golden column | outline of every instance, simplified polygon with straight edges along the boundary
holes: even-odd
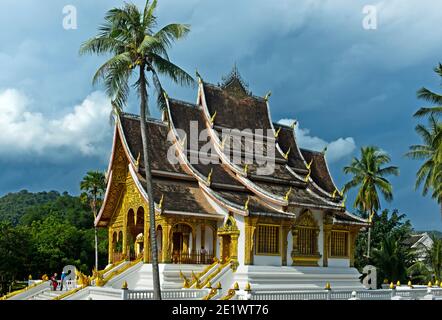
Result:
[[[238,258],[238,245],[239,231],[237,234],[233,234],[231,235],[230,252],[230,258],[234,260],[237,260]]]
[[[127,250],[127,246],[128,240],[127,242],[128,234],[127,236],[128,231],[127,224],[127,214],[126,214],[124,219],[123,232],[123,236],[122,251],[123,257],[125,260],[129,260],[130,259],[129,254]]]
[[[282,237],[281,241],[282,245],[282,250],[281,254],[282,258],[282,264],[283,266],[287,266],[287,248],[288,242],[287,240],[288,234],[290,230],[290,226],[286,225],[283,225],[282,228],[282,232],[281,230]]]
[[[196,253],[196,243],[197,233],[196,235],[197,230],[197,226],[193,224],[192,227],[192,253]]]
[[[252,265],[253,263],[253,235],[256,228],[256,219],[252,219],[252,218],[247,216],[246,218],[245,216],[245,256],[244,261],[245,265]]]
[[[293,238],[292,245],[292,250],[291,254],[292,262],[292,266],[295,266],[295,258],[298,252],[298,232],[299,232],[297,228],[293,228],[291,229],[292,233],[292,240]]]
[[[144,235],[143,242],[143,250],[144,248],[143,257],[143,261],[144,263],[148,263],[149,261],[149,254],[150,250],[149,245],[149,221],[149,209],[147,206],[147,211],[143,206],[144,216],[144,226],[143,237]]]
[[[109,227],[108,232],[108,264],[112,264],[113,262],[113,253],[114,249],[113,245],[113,231],[111,227]]]
[[[172,261],[171,258],[170,242],[171,232],[171,228],[172,228],[171,224],[167,221],[166,220],[162,226],[163,228],[162,250],[162,262],[165,263],[169,263]]]

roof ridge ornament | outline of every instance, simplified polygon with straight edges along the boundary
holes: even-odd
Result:
[[[248,164],[245,164],[244,168],[244,172],[247,177],[248,171]]]
[[[211,116],[210,121],[210,122],[213,126],[214,122],[214,121],[216,117],[217,113],[217,111],[215,111],[215,113]]]
[[[277,131],[274,133],[274,137],[277,138],[282,128],[283,127],[279,127]]]
[[[292,130],[294,130],[296,125],[297,125],[298,121],[296,120],[294,120],[290,126]]]
[[[212,167],[207,177],[207,183],[210,187],[211,184],[213,171],[213,169]]]
[[[284,198],[287,202],[292,191],[292,187],[290,187]]]
[[[160,201],[158,207],[159,205],[159,207],[162,212],[164,200],[164,194],[162,194]]]
[[[267,102],[268,101],[270,96],[271,96],[271,91],[270,91],[265,95],[264,100]]]
[[[235,63],[231,71],[227,76],[223,76],[222,78],[222,82],[219,86],[224,89],[225,89],[235,82],[235,79],[239,84],[244,94],[250,96],[252,95],[248,88],[248,84],[244,81],[239,72],[236,62]]]
[[[196,76],[198,79],[198,83],[201,84],[202,82],[202,78],[197,69],[195,70]]]
[[[250,196],[247,196],[247,199],[244,206],[244,210],[247,211],[248,209],[248,205],[250,200]]]
[[[289,148],[285,154],[283,154],[284,159],[286,159],[287,160],[291,150],[291,147],[289,147]]]

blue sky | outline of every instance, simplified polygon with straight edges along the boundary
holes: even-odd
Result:
[[[170,54],[173,60],[193,75],[196,69],[209,82],[217,83],[236,64],[254,94],[263,96],[271,89],[270,103],[273,120],[296,119],[300,122],[297,134],[303,146],[319,150],[329,143],[328,156],[333,177],[339,187],[348,179],[342,172],[342,167],[357,155],[361,146],[376,145],[391,154],[393,164],[400,166],[401,176],[391,178],[394,188],[394,202],[382,204],[384,208],[397,208],[411,219],[416,229],[442,229],[440,213],[436,202],[414,190],[415,173],[420,164],[403,156],[409,145],[420,142],[413,129],[419,121],[411,116],[423,102],[416,99],[416,92],[422,85],[438,91],[441,84],[432,69],[441,60],[442,42],[438,41],[442,11],[442,2],[426,0],[401,1],[317,0],[246,1],[160,0],[157,12],[160,26],[172,22],[190,23],[193,28],[187,39],[176,44]],[[96,33],[106,11],[112,7],[121,5],[123,1],[103,0],[48,0],[36,2],[29,0],[2,0],[0,6],[0,130],[0,195],[24,189],[33,191],[56,190],[77,193],[79,181],[88,169],[106,169],[111,145],[112,128],[108,120],[109,104],[101,88],[91,86],[91,77],[104,58],[78,55],[78,48],[82,42]],[[196,89],[176,87],[165,80],[165,86],[170,96],[190,101],[196,101]],[[77,10],[77,30],[63,29],[63,7],[73,5]],[[365,30],[362,24],[365,15],[363,9],[367,4],[377,8],[377,29]],[[127,111],[137,112],[136,98],[132,98]],[[145,1],[133,1],[141,6]]]

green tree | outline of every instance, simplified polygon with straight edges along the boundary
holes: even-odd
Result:
[[[382,240],[391,235],[403,242],[411,236],[412,228],[410,221],[406,219],[406,215],[401,213],[396,209],[391,212],[387,209],[383,209],[381,213],[374,215],[372,221],[371,244],[372,248],[380,249]],[[359,233],[359,234],[356,240],[355,253],[355,267],[362,271],[364,266],[373,262],[372,259],[368,259],[364,253],[366,253],[367,233]],[[362,211],[357,214],[367,219],[368,214]]]
[[[105,22],[100,28],[100,33],[95,37],[83,43],[80,49],[81,54],[89,53],[96,54],[112,54],[111,58],[104,63],[97,71],[92,82],[104,81],[107,93],[112,99],[114,108],[119,112],[127,102],[129,91],[129,79],[135,75],[137,79],[134,85],[140,98],[140,125],[143,149],[142,159],[145,169],[146,191],[149,203],[150,236],[153,277],[154,299],[161,299],[158,264],[157,247],[155,228],[154,204],[151,173],[147,143],[146,118],[150,115],[148,103],[149,74],[151,78],[151,82],[156,90],[158,107],[165,108],[165,94],[160,81],[159,74],[165,75],[178,84],[193,84],[193,78],[182,69],[171,62],[167,53],[173,42],[184,37],[190,30],[190,26],[176,23],[167,25],[154,33],[158,21],[154,13],[158,2],[154,0],[151,5],[147,0],[142,12],[133,4],[126,3],[122,8],[114,8],[108,11],[105,17]]]
[[[441,144],[442,140],[442,123],[437,121],[434,116],[430,116],[428,128],[421,124],[416,126],[415,130],[420,136],[423,141],[423,144],[409,146],[409,152],[405,155],[412,159],[425,161],[416,173],[416,189],[423,185],[422,194],[427,195],[428,191],[432,188],[432,197],[441,205],[441,216],[442,214],[442,163],[439,156],[442,148]]]
[[[98,208],[101,206],[106,187],[105,176],[103,172],[97,171],[89,171],[84,177],[80,183],[80,188],[83,192],[80,197],[84,203],[88,203],[93,213],[94,219],[94,227],[95,249],[95,270],[99,270],[98,251],[98,231],[95,222],[97,218],[98,212]]]
[[[423,107],[418,110],[414,115],[415,117],[419,117],[433,115],[442,115],[442,95],[434,92],[424,87],[423,87],[417,91],[417,97],[426,101],[432,103],[436,104],[436,106],[428,107]],[[438,74],[442,79],[442,65],[440,62],[437,67],[434,68],[434,72]]]
[[[428,265],[436,280],[442,281],[442,239],[439,239],[434,236],[431,237],[433,244],[431,248],[427,249],[427,256],[426,261]]]
[[[393,175],[397,176],[400,170],[394,166],[382,167],[391,161],[390,156],[386,153],[379,150],[379,148],[373,146],[361,147],[361,158],[354,158],[349,166],[344,167],[344,173],[353,175],[352,179],[344,185],[344,193],[351,189],[358,187],[358,192],[353,206],[367,213],[370,224],[376,211],[381,208],[378,192],[382,194],[385,200],[390,202],[393,198],[392,185],[385,177],[389,175]],[[367,251],[367,257],[370,258],[370,245],[371,229],[370,226],[368,230]]]
[[[410,247],[404,244],[402,240],[393,234],[389,234],[381,241],[380,248],[373,249],[373,261],[378,271],[378,280],[384,279],[388,279],[395,282],[397,281],[406,282],[408,275],[408,270],[415,260],[415,253]]]

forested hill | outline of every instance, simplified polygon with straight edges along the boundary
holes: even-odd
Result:
[[[61,194],[56,191],[31,193],[25,190],[15,193],[10,193],[0,197],[0,222],[10,222],[13,226],[22,225],[29,225],[34,221],[41,220],[48,216],[55,216],[61,219],[65,219],[73,225],[82,228],[88,228],[92,227],[92,219],[90,209],[82,203],[78,197],[72,196],[65,192]]]
[[[94,238],[93,215],[88,205],[81,202],[79,197],[70,195],[65,192],[61,194],[55,191],[32,193],[25,190],[16,193],[10,193],[0,198],[0,295],[5,292],[6,288],[5,284],[15,279],[24,280],[31,274],[36,279],[40,279],[43,274],[52,274],[56,272],[60,273],[63,267],[70,264],[74,265],[86,274],[90,274],[94,263]],[[107,233],[105,229],[100,229],[98,233],[99,241],[99,267],[103,269],[107,262]]]

